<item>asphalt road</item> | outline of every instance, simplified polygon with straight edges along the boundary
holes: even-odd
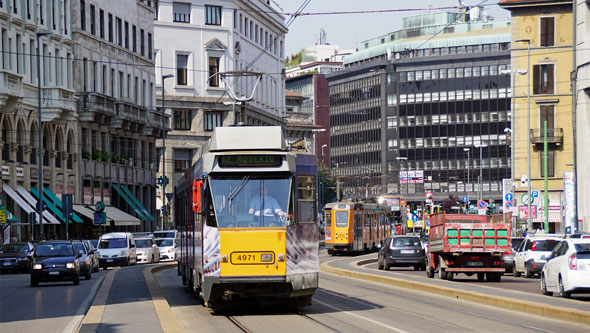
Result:
[[[71,331],[76,323],[89,307],[97,288],[105,274],[102,270],[98,273],[93,273],[91,280],[80,279],[80,285],[74,286],[72,282],[56,283],[41,283],[39,287],[31,288],[29,274],[0,274],[0,332],[56,332]]]
[[[588,332],[590,327],[530,316],[475,304],[460,300],[456,300],[324,273],[320,273],[320,287],[315,293],[312,306],[305,307],[299,312],[295,312],[286,306],[265,305],[254,302],[233,306],[221,314],[214,313],[203,307],[198,299],[184,288],[174,269],[167,269],[154,274],[162,290],[183,330],[205,332],[372,332],[390,331],[399,332],[430,332],[434,331],[453,332],[492,332],[507,331],[530,332]],[[322,260],[328,259],[327,255],[322,255]]]

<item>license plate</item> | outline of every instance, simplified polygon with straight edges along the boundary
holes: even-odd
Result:
[[[59,272],[49,272],[49,275],[59,275]]]
[[[12,263],[10,262],[5,262],[1,264],[3,265],[1,266],[12,266]]]
[[[482,262],[467,262],[467,266],[474,267],[479,267],[484,266],[484,263]]]
[[[107,259],[106,262],[113,262],[113,259]]]
[[[233,252],[230,259],[232,264],[236,265],[259,264],[268,264],[274,262],[274,254],[271,252]],[[262,261],[262,255],[264,254],[272,256],[270,261]]]
[[[413,254],[414,252],[414,250],[401,250],[401,252],[400,250],[401,254]]]

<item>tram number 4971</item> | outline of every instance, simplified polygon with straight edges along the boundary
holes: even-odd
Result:
[[[266,264],[274,262],[274,255],[272,252],[252,253],[241,253],[232,253],[231,258],[231,262],[235,264]]]
[[[240,254],[242,255],[237,255],[236,260],[238,261],[242,261],[253,262],[256,260],[256,256],[253,254]]]

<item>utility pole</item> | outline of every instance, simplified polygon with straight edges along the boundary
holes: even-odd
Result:
[[[162,75],[162,173],[163,177],[162,182],[162,202],[163,206],[162,215],[162,230],[168,229],[167,216],[166,189],[167,182],[168,178],[166,177],[165,156],[166,148],[165,144],[166,134],[166,120],[165,97],[165,80],[174,76],[171,74],[166,75]]]
[[[531,40],[527,39],[521,39],[514,42],[522,42],[527,43],[527,108],[527,153],[528,191],[527,195],[528,199],[527,220],[527,227],[530,231],[532,228],[532,213],[531,209],[532,199],[531,195],[532,189],[531,159],[530,125],[530,72],[530,46]]]
[[[467,210],[469,209],[470,201],[469,195],[470,195],[470,152],[470,148],[463,148],[464,151],[467,152],[467,157],[468,161],[467,166],[467,184],[466,188],[467,196]]]

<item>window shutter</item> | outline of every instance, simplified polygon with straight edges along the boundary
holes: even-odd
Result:
[[[547,67],[547,93],[549,94],[553,94],[554,92],[554,65],[550,64],[552,65],[546,65]]]
[[[540,92],[540,65],[534,65],[533,68],[533,94],[539,94]]]
[[[548,26],[548,22],[547,18],[541,18],[541,22],[540,41],[540,45],[543,46],[547,46],[547,36]]]
[[[544,45],[549,46],[553,46],[554,44],[554,18],[551,17],[546,19],[546,44]]]

